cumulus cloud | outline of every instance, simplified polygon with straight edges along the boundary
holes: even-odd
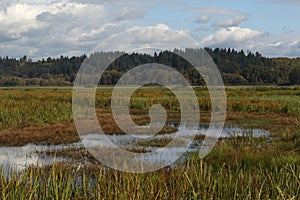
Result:
[[[234,48],[240,50],[249,50],[253,52],[259,51],[264,55],[272,57],[284,56],[293,57],[300,57],[300,44],[299,40],[300,36],[296,31],[286,26],[282,26],[282,34],[274,34],[248,28],[242,28],[240,25],[248,19],[249,15],[240,11],[214,7],[208,7],[206,8],[193,8],[188,11],[195,13],[200,16],[195,22],[199,19],[199,23],[203,21],[206,23],[206,27],[201,26],[196,29],[199,37],[201,35],[200,41],[202,46],[213,47]],[[300,5],[300,1],[296,0],[261,0],[261,2],[276,3],[283,3],[293,5]],[[202,20],[201,16],[208,16],[210,20],[206,22],[204,17]],[[214,32],[210,31],[214,30]]]
[[[237,43],[243,43],[246,41],[248,41],[258,37],[264,36],[266,33],[255,30],[253,30],[248,28],[234,27],[228,27],[230,28],[225,28],[218,31],[205,37],[201,42],[202,45],[207,46],[231,46]]]
[[[201,41],[201,46],[215,47],[228,48],[228,47],[237,49],[238,50],[249,50],[252,52],[261,52],[264,56],[273,57],[299,57],[300,53],[300,45],[299,34],[271,34],[260,31],[254,30],[248,28],[234,27],[224,28],[217,31],[216,32],[205,37]]]
[[[39,22],[35,20],[36,15],[37,15],[42,12],[42,11],[39,6],[30,6],[26,4],[15,4],[17,5],[13,5],[6,8],[0,12],[0,19],[1,21],[0,32],[10,38],[15,39],[19,38],[21,35],[21,33],[25,32],[31,29],[36,29],[44,27],[44,24]]]
[[[124,32],[115,35],[107,40],[103,42],[96,49],[98,52],[100,48],[102,52],[103,51],[122,51],[129,52],[150,53],[154,53],[155,51],[168,50],[180,49],[191,48],[196,48],[201,46],[196,42],[188,36],[190,31],[184,30],[175,31],[169,28],[166,24],[160,23],[155,26],[141,27],[133,27],[129,28]]]
[[[128,0],[124,1],[112,0],[42,0],[38,1],[34,0],[1,0],[0,9],[0,56],[10,56],[17,57],[25,55],[35,59],[51,56],[68,55],[79,55],[89,52],[101,41],[124,31],[133,26],[134,28],[152,25],[166,30],[170,30],[167,17],[165,19],[159,15],[159,20],[153,21],[151,15],[156,13],[147,14],[153,4],[158,4],[153,1],[145,5],[145,2],[137,0]],[[240,25],[248,19],[248,14],[235,10],[212,7],[188,9],[188,13],[196,14],[195,22],[199,27],[194,27],[190,33],[192,27],[178,31],[184,35],[202,37],[201,42],[202,46],[219,47],[230,47],[240,49],[248,49],[254,51],[261,51],[263,54],[273,56],[280,55],[299,56],[300,52],[299,35],[289,27],[282,27],[283,34],[277,35],[266,34],[260,31],[247,28],[241,28]],[[159,46],[164,45],[169,45],[177,38],[174,36],[168,36],[153,32],[148,31],[144,32],[140,31],[138,34],[145,34],[144,41],[135,41],[141,43],[146,41],[146,44],[151,44]],[[285,3],[293,4],[297,4],[298,1],[286,0]],[[168,5],[173,3],[169,0],[162,0]],[[284,0],[276,0],[276,2],[284,2]],[[176,17],[171,20],[176,21]],[[181,25],[186,28],[185,24]],[[164,19],[164,23],[160,22]]]
[[[270,35],[261,39],[261,40],[255,42],[256,44],[255,48],[259,51],[264,52],[265,55],[272,57],[279,57],[277,56],[284,57],[299,57],[300,53],[300,44],[299,35],[295,34],[278,34],[276,35]]]
[[[112,6],[109,1],[104,0],[100,1],[96,1],[90,0],[86,1],[78,0],[66,0],[62,1],[46,0],[37,1],[33,0],[2,0],[0,8],[0,56],[18,56],[27,55],[30,57],[37,58],[49,56],[58,56],[62,54],[77,52],[79,55],[87,52],[100,42],[110,36],[126,29],[127,25],[121,22],[129,22],[132,20],[138,20],[144,17],[144,13],[142,9],[132,6],[130,8],[125,6]],[[133,3],[134,0],[127,0]]]

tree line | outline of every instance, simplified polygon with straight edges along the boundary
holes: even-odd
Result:
[[[102,60],[98,57],[118,57],[115,61],[111,63],[100,79],[99,85],[112,85],[116,84],[120,77],[129,70],[140,65],[150,63],[160,63],[172,67],[178,71],[193,85],[204,85],[203,79],[194,67],[177,53],[186,53],[197,56],[200,49],[190,49],[180,50],[176,49],[173,51],[169,51],[155,52],[153,55],[147,54],[112,52],[95,52],[88,57],[84,55],[77,57],[71,57],[61,56],[57,58],[49,58],[36,61],[33,61],[25,56],[19,59],[6,57],[0,57],[0,86],[30,86],[34,85],[47,86],[72,86],[76,77],[76,75],[82,63],[86,60],[92,61],[96,66]],[[204,48],[210,56],[220,71],[226,85],[264,85],[268,84],[279,85],[300,84],[300,58],[267,58],[258,53],[239,51],[229,48]]]

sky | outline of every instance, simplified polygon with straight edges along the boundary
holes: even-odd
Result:
[[[30,58],[37,59],[50,57],[69,56],[77,56],[89,53],[97,44],[113,35],[120,33],[131,28],[156,27],[178,31],[196,40],[202,47],[221,48],[233,48],[246,51],[259,52],[264,56],[273,57],[300,57],[300,0],[254,0],[250,1],[240,0],[156,0],[149,1],[135,0],[8,0],[0,0],[0,57],[6,56],[19,58],[25,55]]]

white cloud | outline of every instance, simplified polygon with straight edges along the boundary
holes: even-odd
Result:
[[[17,57],[25,55],[34,58],[38,58],[52,56],[80,54],[87,53],[101,41],[128,29],[130,25],[135,28],[145,26],[153,25],[166,31],[170,30],[168,22],[169,19],[164,19],[162,14],[161,21],[144,20],[148,15],[151,5],[158,4],[152,1],[146,4],[142,1],[134,0],[116,1],[118,0],[64,0],[60,1],[56,0],[1,0],[0,9],[0,56],[10,56]],[[229,47],[254,51],[260,51],[265,55],[275,56],[277,55],[300,56],[300,49],[299,34],[294,30],[289,27],[282,27],[283,34],[274,35],[247,28],[241,28],[239,25],[248,19],[248,14],[235,10],[212,7],[188,9],[188,12],[194,14],[198,17],[195,21],[200,27],[193,27],[193,31],[184,28],[178,31],[184,35],[202,37],[200,40],[203,46],[218,47]],[[146,44],[151,44],[159,46],[172,44],[176,37],[172,35],[168,36],[157,33],[143,32],[138,33],[145,35]],[[299,4],[297,0],[273,0],[280,3]],[[166,2],[169,1],[171,6],[171,0],[162,0]],[[173,22],[177,18],[172,18]],[[135,41],[140,43],[145,41]]]
[[[130,8],[126,7],[124,8],[120,11],[120,12],[115,15],[115,20],[118,21],[122,21],[130,19],[138,19],[144,17],[144,12],[142,12],[142,10],[135,8]]]
[[[261,53],[265,56],[272,57],[299,57],[300,53],[300,34],[270,34],[248,28],[234,27],[229,28],[224,28],[213,33],[205,37],[201,40],[201,45],[205,47],[207,46],[210,47],[233,48],[239,50],[250,50],[252,53],[257,51]]]
[[[154,27],[167,30],[171,30],[170,29],[167,25],[163,23],[160,23],[158,24]]]
[[[274,42],[269,45],[272,47],[277,47],[282,46],[283,43],[281,42]]]
[[[0,7],[0,56],[12,56],[17,57],[25,55],[35,58],[54,56],[58,56],[62,54],[78,52],[82,54],[88,52],[101,41],[115,34],[125,30],[127,26],[123,22],[129,22],[132,20],[139,20],[144,17],[145,11],[134,6],[128,7],[122,5],[116,6],[111,5],[110,1],[104,0],[100,1],[92,0],[87,1],[79,0],[66,0],[62,1],[46,0],[37,1],[33,0],[2,0]],[[128,0],[133,4],[135,0]]]
[[[300,35],[296,34],[290,35],[292,34],[280,34],[276,35],[270,35],[263,38],[256,42],[255,50],[262,52],[266,55],[272,57],[299,57],[300,55]]]
[[[300,57],[300,44],[299,40],[300,36],[297,32],[289,27],[285,26],[282,27],[282,34],[274,34],[248,28],[241,28],[241,24],[247,20],[249,15],[240,11],[214,7],[208,7],[204,8],[194,8],[188,11],[198,14],[200,23],[201,21],[201,16],[208,16],[210,19],[205,27],[201,26],[193,30],[197,31],[197,36],[202,46],[214,47],[233,48],[240,50],[249,50],[253,52],[260,51],[264,56],[276,57],[281,56],[296,57]],[[283,3],[293,5],[300,5],[300,1],[296,0],[257,0],[261,2],[276,3]],[[214,30],[214,32],[210,31]]]
[[[214,33],[209,35],[202,40],[201,43],[204,46],[231,46],[236,44],[237,43],[243,43],[261,36],[265,35],[265,33],[247,28],[235,27],[228,27],[230,28],[225,28],[218,31]]]
[[[243,15],[238,15],[240,16],[237,16],[233,18],[220,21],[214,23],[214,26],[217,27],[232,27],[237,26],[243,22],[247,20],[247,17]]]
[[[208,16],[202,15],[204,16],[201,16],[194,22],[199,23],[208,23],[210,21],[210,17]]]
[[[203,7],[199,8],[194,8],[189,10],[189,11],[200,14],[204,15],[213,16],[230,15],[238,15],[243,14],[242,12],[234,10],[227,9],[216,7]]]
[[[6,8],[0,12],[0,17],[1,21],[0,32],[13,39],[19,38],[21,33],[26,32],[31,29],[36,29],[44,27],[44,24],[39,22],[35,20],[35,18],[38,14],[42,12],[42,11],[41,7],[37,6],[32,6],[25,4],[15,4],[17,5],[13,5]]]
[[[233,18],[237,17],[241,18],[239,17],[247,18],[247,14],[243,12],[235,10],[227,9],[216,7],[204,7],[200,8],[195,8],[188,10],[190,11],[200,15],[200,19],[203,15],[206,18],[214,18],[221,17],[226,18],[233,17]]]
[[[164,24],[160,23],[155,26],[143,27],[132,27],[128,29],[120,34],[117,34],[108,40],[100,44],[101,48],[96,48],[97,51],[101,50],[102,51],[122,51],[131,52],[138,49],[139,50],[134,52],[137,52],[143,53],[143,51],[150,52],[149,49],[162,50],[174,50],[174,48],[183,49],[189,47],[199,47],[199,44],[197,43],[189,37],[189,31],[185,30],[174,31]]]
[[[197,23],[202,23],[202,24],[211,22],[212,23],[212,27],[217,28],[221,28],[239,26],[240,24],[248,19],[248,15],[245,13],[239,11],[215,7],[207,7],[203,8],[198,8],[190,9],[189,11],[193,12],[200,15],[195,21]],[[196,30],[201,30],[203,29],[199,28]]]

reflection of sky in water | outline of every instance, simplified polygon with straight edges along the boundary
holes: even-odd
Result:
[[[176,147],[164,148],[164,150],[161,154],[159,153],[162,148],[152,147],[142,147],[137,145],[138,141],[144,141],[143,135],[109,135],[91,134],[88,135],[82,135],[81,138],[82,141],[85,146],[91,148],[95,147],[118,148],[127,149],[133,148],[144,149],[154,153],[145,155],[143,160],[149,162],[164,162],[169,163],[175,159],[178,155],[184,152],[185,148],[180,147]],[[229,127],[224,127],[222,132],[221,137],[241,136],[245,135],[260,136],[268,136],[270,133],[267,131],[259,129],[247,129],[231,126],[227,126]],[[180,124],[171,123],[167,123],[166,125],[175,126],[179,131],[171,134],[157,135],[148,139],[159,139],[172,138],[179,135],[179,137],[187,142],[192,142],[190,138],[191,136],[195,136],[195,134],[191,132],[193,125],[185,124],[181,124],[181,126],[177,126]],[[206,133],[209,127],[208,125],[200,125],[196,134],[202,135]],[[197,151],[201,144],[201,142],[197,142],[189,148],[188,151]]]
[[[18,147],[0,147],[0,166],[3,167],[3,168],[6,173],[11,168],[20,170],[24,169],[28,166],[33,165],[37,165],[50,164],[54,162],[54,160],[61,161],[65,160],[62,158],[54,158],[53,156],[49,157],[45,156],[41,156],[38,152],[50,150],[57,150],[67,148],[71,146],[78,146],[81,144],[76,144],[67,146],[63,145],[39,145],[29,144],[24,146]]]
[[[262,136],[266,136],[270,135],[270,132],[262,129],[253,129],[241,128],[237,126],[224,126],[223,129],[221,136],[222,137],[240,136],[247,135],[251,135],[257,137]],[[178,130],[183,132],[183,131],[188,134],[190,133],[189,129],[193,128],[194,126],[187,123],[182,124],[181,123],[179,127],[179,123],[166,123],[166,125],[173,126],[175,126]],[[207,124],[200,124],[198,127],[198,134],[205,134],[207,131],[209,127],[209,125]]]
[[[149,162],[165,162],[169,163],[170,160],[174,160],[178,154],[184,152],[184,148],[178,147],[170,147],[160,155],[161,148],[151,147],[141,147],[137,145],[138,141],[145,140],[142,135],[136,135],[136,137],[127,135],[111,135],[89,134],[81,136],[82,142],[86,147],[100,147],[113,148],[112,144],[123,149],[132,148],[142,148],[149,151],[156,151],[156,154],[147,154],[147,157],[144,157],[144,161]],[[73,147],[81,147],[79,143],[68,145],[36,145],[30,144],[20,147],[0,147],[0,164],[6,172],[11,166],[15,169],[23,169],[27,166],[32,165],[52,164],[54,160],[53,155],[47,156],[39,154],[38,152],[52,150],[58,150]],[[240,135],[240,136],[244,135],[263,136],[267,136],[271,133],[267,131],[259,129],[245,129],[232,126],[230,127],[224,127],[221,137],[226,137]],[[187,124],[181,124],[181,127],[174,123],[166,123],[170,126],[174,126],[178,128],[178,132],[162,135],[157,135],[149,139],[157,139],[172,138],[177,135],[185,142],[191,142],[190,137],[195,135],[190,132],[191,125]],[[208,129],[208,125],[200,125],[196,134],[205,134]],[[197,146],[193,145],[188,151],[197,151]],[[57,157],[55,161],[62,161],[66,159]],[[201,142],[197,144],[201,146]]]

